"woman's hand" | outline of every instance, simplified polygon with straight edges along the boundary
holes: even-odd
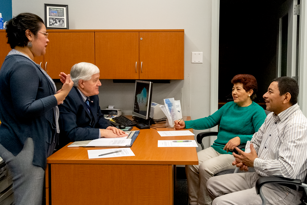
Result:
[[[112,131],[114,130],[100,129],[100,131],[101,137],[110,138],[116,138],[125,137],[129,134],[123,133],[125,134],[116,134]]]
[[[227,144],[225,145],[223,149],[227,151],[227,152],[230,151],[234,150],[236,146],[237,147],[239,144],[240,146],[240,138],[238,137],[234,137],[233,139],[229,140]]]
[[[69,74],[67,75],[66,76],[65,81],[62,87],[54,96],[56,97],[58,104],[58,105],[63,104],[63,102],[73,86],[74,83],[73,82],[71,79],[70,74]]]
[[[58,105],[63,104],[65,99],[65,97],[63,101],[58,101]],[[61,92],[63,90],[61,89],[57,91],[57,94]]]
[[[105,129],[108,130],[114,131],[112,132],[115,134],[120,135],[127,134],[125,132],[121,130],[116,128],[117,127],[109,126]]]
[[[175,126],[174,126],[176,130],[183,129],[185,128],[185,122],[182,120],[178,120],[174,121],[175,124]]]
[[[63,72],[60,72],[59,77],[60,77],[60,81],[64,84],[66,80],[67,76],[68,75]]]

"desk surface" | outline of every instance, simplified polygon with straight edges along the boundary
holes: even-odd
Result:
[[[196,149],[195,147],[158,147],[158,140],[162,140],[185,139],[194,140],[194,136],[161,137],[157,131],[161,131],[170,130],[169,128],[158,128],[154,129],[148,129],[140,130],[140,133],[131,148],[135,155],[130,157],[105,158],[95,159],[88,159],[88,155],[87,150],[94,149],[106,149],[104,148],[100,148],[68,147],[66,146],[52,155],[47,159],[47,164],[63,164],[61,163],[70,164],[70,163],[77,164],[130,164],[164,164],[183,165],[198,164],[198,159]]]
[[[158,140],[162,140],[185,139],[194,140],[194,136],[161,137],[156,131],[160,131],[171,130],[168,128],[162,128],[161,124],[153,126],[151,129],[141,130],[137,138],[131,148],[135,155],[131,157],[102,158],[98,159],[88,159],[87,149],[104,149],[102,148],[86,148],[80,147],[74,148],[64,147],[52,155],[47,159],[46,180],[46,200],[47,204],[58,205],[108,204],[147,205],[173,205],[174,179],[174,165],[179,165],[198,164],[197,152],[195,147],[158,147]]]

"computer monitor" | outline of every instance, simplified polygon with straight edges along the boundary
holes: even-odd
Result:
[[[151,105],[152,89],[152,85],[153,83],[149,81],[142,81],[136,80],[135,83],[134,103],[134,108],[132,114],[132,115],[143,119],[148,120],[150,116]]]

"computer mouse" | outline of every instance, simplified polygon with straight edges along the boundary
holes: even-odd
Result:
[[[120,124],[119,127],[121,129],[125,129],[125,125]]]

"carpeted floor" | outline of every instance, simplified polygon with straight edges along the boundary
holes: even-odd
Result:
[[[177,179],[175,187],[174,201],[174,205],[188,205],[188,201],[187,186],[187,180],[185,179]]]
[[[177,167],[176,179],[175,186],[174,201],[174,205],[188,205],[188,198],[187,185],[187,181],[185,173],[184,167]]]

